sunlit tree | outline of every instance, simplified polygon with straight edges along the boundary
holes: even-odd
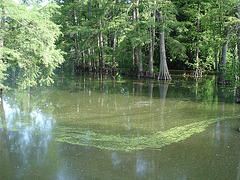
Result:
[[[23,87],[36,85],[39,82],[48,84],[52,82],[53,71],[64,61],[61,50],[56,49],[55,41],[61,33],[59,27],[50,20],[52,11],[56,6],[53,4],[49,3],[47,7],[35,6],[35,3],[31,6],[17,3],[12,0],[3,0],[0,5],[1,17],[1,60],[0,76],[2,76],[7,67],[12,67],[14,71],[16,68],[21,76],[18,80],[18,83]]]

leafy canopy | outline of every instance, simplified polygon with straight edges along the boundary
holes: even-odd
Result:
[[[56,49],[55,41],[61,33],[59,27],[51,21],[51,17],[50,13],[54,11],[49,11],[49,8],[53,9],[57,7],[50,3],[47,7],[34,6],[30,8],[24,4],[18,4],[11,0],[3,0],[0,5],[0,9],[3,15],[1,18],[1,27],[3,27],[0,34],[2,39],[3,47],[1,47],[3,68],[0,68],[0,76],[6,76],[3,72],[8,67],[13,67],[19,70],[22,78],[18,79],[18,83],[24,87],[36,85],[39,81],[40,84],[46,83],[48,84],[52,82],[51,78],[54,73],[52,72],[64,61],[61,50]]]

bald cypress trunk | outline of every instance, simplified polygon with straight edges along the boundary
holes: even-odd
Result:
[[[136,49],[136,60],[138,67],[138,76],[141,77],[142,75],[143,70],[142,59],[142,53],[140,44],[138,42],[138,45]],[[136,12],[135,10],[136,16],[136,20],[138,23],[140,18],[139,9],[139,0],[137,0],[136,3]],[[139,23],[137,27],[137,33],[139,37],[140,34]]]
[[[85,55],[84,48],[82,45],[81,49],[82,63],[82,68],[85,72]],[[80,40],[81,44],[83,44],[82,35],[82,33],[80,33]],[[84,4],[82,0],[82,7],[84,10]],[[86,21],[86,20],[85,19],[85,21]]]
[[[148,76],[153,78],[154,76],[153,63],[154,59],[153,61],[154,52],[155,38],[155,25],[154,25],[150,27],[149,30],[149,37],[150,41],[149,50],[149,59],[148,72]],[[153,14],[153,23],[155,23],[156,17],[156,11],[154,8]],[[156,6],[156,1],[154,1],[154,7]],[[151,17],[151,14],[150,15]]]
[[[84,71],[85,67],[85,53],[83,47],[81,48],[82,60],[82,68]],[[82,34],[80,34],[80,38],[81,44],[83,42],[82,38]]]
[[[139,57],[136,56],[137,52],[137,48],[133,47],[133,52],[132,50],[133,54],[132,53],[133,61],[133,66],[135,72],[135,68],[137,64],[138,59],[137,58]],[[136,24],[136,8],[133,8],[133,23]],[[135,32],[136,34],[136,29]]]
[[[160,64],[158,78],[160,80],[171,80],[171,77],[169,73],[166,59],[165,41],[165,40],[164,23],[162,19],[162,15],[160,12],[158,20],[160,24],[161,23],[162,23],[162,27],[160,29],[159,38],[160,54]]]
[[[112,67],[111,67],[113,72],[116,72],[117,71],[116,62],[116,53],[117,39],[117,30],[114,31],[113,44],[113,54],[112,63]],[[115,0],[114,2],[117,6],[120,2],[120,0]],[[117,10],[120,11],[120,9]]]
[[[75,61],[77,69],[79,68],[79,57],[78,42],[78,33],[75,33],[73,36],[74,40],[74,44],[75,56]],[[76,10],[77,9],[73,8],[73,15],[72,15],[74,19],[74,25],[77,26],[78,24],[77,16],[76,14]],[[76,1],[72,0],[72,3],[76,3],[74,2]]]
[[[101,33],[102,28],[102,24],[101,19],[99,23],[100,25],[100,32],[99,36],[100,40],[101,52],[101,69],[104,73],[105,69],[105,65],[104,52],[104,44],[102,32]]]
[[[88,71],[92,71],[91,55],[91,53],[90,41],[89,39],[88,46]],[[91,20],[92,15],[91,8],[91,0],[89,2],[89,17]],[[88,37],[91,37],[91,33],[88,33]]]
[[[163,29],[162,29],[160,33],[160,38],[159,36],[160,42],[159,41],[160,51],[160,64],[158,78],[160,80],[171,80],[171,77],[169,73],[166,59],[165,42],[165,33]]]
[[[152,33],[152,29],[150,26],[149,31],[149,37],[150,41],[149,48],[149,60],[148,71],[148,75],[149,77],[153,77],[154,76],[153,67],[153,40]]]
[[[116,64],[115,63],[116,59],[115,55],[116,47],[117,36],[117,32],[115,30],[114,34],[113,43],[113,58],[112,62],[113,60],[112,64],[113,62],[112,69],[114,73],[116,70]]]
[[[222,53],[220,61],[220,74],[218,82],[219,84],[223,84],[227,83],[225,81],[226,72],[225,72],[227,57],[228,44],[226,41],[223,45],[222,49]]]
[[[201,71],[199,65],[199,38],[197,37],[196,52],[196,68],[194,73],[196,77],[202,76],[201,75]],[[198,1],[198,10],[197,23],[197,27],[199,33],[200,30],[200,1]]]

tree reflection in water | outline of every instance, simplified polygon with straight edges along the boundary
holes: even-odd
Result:
[[[7,176],[12,177],[9,171],[9,168],[11,165],[12,164],[10,154],[10,146],[9,137],[8,133],[6,120],[4,108],[2,94],[0,97],[0,112],[1,122],[3,126],[3,129],[0,129],[0,174],[5,174],[3,175],[7,177]]]
[[[234,178],[239,177],[240,171],[235,169],[239,166],[239,158],[237,136],[230,130],[235,124],[240,109],[233,104],[223,102],[223,107],[219,101],[224,101],[215,94],[216,99],[210,99],[216,92],[210,87],[213,82],[210,78],[208,90],[203,82],[190,82],[180,81],[176,84],[165,82],[137,80],[133,81],[113,79],[109,80],[102,75],[96,75],[97,79],[86,74],[85,76],[67,78],[63,76],[56,80],[56,84],[52,87],[33,89],[23,92],[12,90],[3,100],[1,106],[0,139],[0,179],[7,177],[11,179],[33,179],[37,177],[44,179],[99,179],[115,179],[119,178],[128,179],[184,179],[202,177],[209,179],[214,179],[211,173],[219,175],[218,177],[227,177],[221,172],[224,164],[224,170],[231,171]],[[214,168],[209,168],[205,168],[214,161]],[[220,158],[216,160],[216,153]]]
[[[31,95],[29,90],[26,96],[20,104],[23,105],[19,108],[16,104],[12,108],[9,102],[12,100],[13,103],[15,100],[10,98],[2,99],[0,109],[1,113],[1,117],[3,128],[3,132],[0,128],[1,136],[1,148],[0,146],[1,155],[4,159],[0,164],[4,163],[3,164],[5,171],[5,175],[0,173],[0,178],[8,177],[12,176],[17,179],[28,179],[30,174],[34,175],[38,175],[39,167],[41,167],[41,169],[45,169],[46,173],[54,172],[57,167],[49,162],[52,160],[56,161],[57,157],[57,154],[53,155],[53,151],[57,152],[56,146],[51,146],[50,143],[52,141],[52,137],[51,133],[54,122],[50,114],[43,114],[40,109],[35,109],[31,104]]]

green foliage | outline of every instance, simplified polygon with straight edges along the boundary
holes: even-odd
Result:
[[[227,74],[226,75],[224,79],[226,82],[226,84],[231,85],[233,87],[238,87],[240,84],[239,80],[240,70],[240,62],[234,61],[230,61],[228,62],[226,67],[223,67],[223,71]],[[229,59],[233,59],[234,58],[229,55]]]
[[[1,11],[6,12],[1,21],[0,39],[4,39],[4,46],[2,50],[4,58],[10,66],[15,66],[20,69],[24,80],[18,81],[25,86],[33,85],[38,82],[43,83],[52,83],[51,77],[55,68],[63,62],[63,54],[67,63],[71,64],[75,64],[79,67],[97,70],[103,63],[106,68],[118,67],[130,71],[138,69],[139,62],[138,55],[142,57],[143,71],[148,70],[149,52],[149,44],[152,41],[149,36],[150,28],[154,33],[154,68],[156,72],[159,67],[160,61],[159,35],[161,30],[165,31],[166,54],[169,67],[173,69],[181,69],[186,68],[195,70],[197,68],[204,72],[211,72],[217,69],[218,64],[222,56],[222,47],[225,42],[228,42],[229,51],[232,55],[236,44],[239,43],[238,29],[240,22],[237,10],[238,0],[231,0],[226,2],[222,0],[218,1],[212,1],[208,0],[200,1],[175,1],[156,0],[156,4],[152,1],[129,1],[129,2],[118,0],[114,1],[106,0],[58,0],[43,7],[39,5],[38,1],[24,1],[25,4],[16,4],[13,0],[7,1],[5,0],[1,2]],[[65,52],[64,54],[56,48],[58,48]],[[141,54],[137,53],[141,50]]]
[[[8,67],[8,64],[3,62],[4,61],[0,61],[0,89],[5,88],[7,87],[3,84],[4,79],[5,81],[7,77],[8,76],[6,72]]]
[[[52,12],[54,12],[52,8],[57,6],[50,4],[46,8],[34,7],[29,9],[24,5],[17,4],[11,0],[9,1],[4,1],[1,7],[4,7],[5,15],[5,19],[3,33],[4,45],[2,49],[4,61],[13,67],[13,65],[20,69],[22,73],[22,79],[18,83],[24,87],[36,85],[38,82],[42,84],[44,83],[49,84],[53,82],[51,78],[54,73],[53,72],[63,61],[62,52],[56,49],[55,41],[61,33],[59,27],[50,20]],[[53,11],[49,11],[50,8]]]

